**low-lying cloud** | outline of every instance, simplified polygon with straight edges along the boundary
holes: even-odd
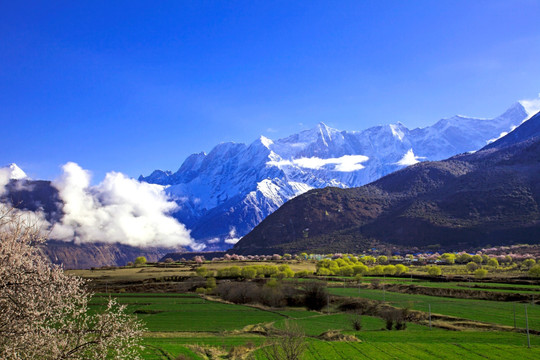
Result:
[[[419,157],[414,155],[413,149],[409,149],[407,153],[396,163],[394,164],[402,166],[408,166],[413,165],[420,162],[420,159],[424,159],[423,157]]]
[[[117,172],[109,172],[102,182],[94,186],[90,185],[91,174],[75,163],[69,162],[63,166],[63,175],[52,183],[54,187],[58,189],[64,215],[61,220],[53,225],[51,232],[51,238],[79,243],[119,243],[139,247],[166,247],[175,248],[188,246],[195,250],[201,250],[205,245],[198,244],[191,238],[189,230],[170,215],[178,206],[175,202],[168,199],[162,186],[137,181]]]
[[[345,155],[338,158],[330,158],[324,159],[316,157],[312,157],[308,158],[304,157],[296,159],[290,160],[269,161],[267,165],[280,167],[289,166],[295,166],[315,170],[319,170],[328,165],[334,165],[334,167],[330,170],[342,172],[350,172],[360,170],[364,168],[362,163],[368,161],[369,157],[362,155]]]

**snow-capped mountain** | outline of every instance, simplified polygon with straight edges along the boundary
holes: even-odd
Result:
[[[206,242],[208,249],[220,249],[227,248],[288,200],[311,189],[332,186],[344,188],[364,185],[394,171],[420,161],[444,159],[457,154],[477,150],[519,125],[531,116],[534,109],[528,104],[518,102],[501,115],[492,119],[481,119],[457,116],[439,121],[432,126],[410,130],[401,123],[377,126],[361,131],[342,131],[331,128],[320,122],[315,128],[274,141],[262,136],[249,145],[233,143],[222,143],[213,148],[211,152],[194,154],[188,157],[177,172],[157,170],[147,177],[140,176],[139,180],[168,186],[167,191],[179,203],[181,210],[174,215],[190,228],[195,239]]]
[[[27,178],[27,174],[16,164],[12,163],[4,167],[0,168],[0,172],[2,172],[7,179],[12,180],[19,180]]]

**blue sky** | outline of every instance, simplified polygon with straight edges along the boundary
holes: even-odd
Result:
[[[261,134],[276,139],[314,126],[321,121],[341,130],[360,130],[374,125],[400,121],[411,128],[428,125],[441,118],[459,114],[483,117],[497,116],[516,100],[536,97],[540,91],[540,1],[525,0],[489,1],[187,1],[130,1],[4,1],[0,13],[0,122],[3,134],[0,146],[0,165],[16,162],[32,177],[52,179],[60,173],[59,166],[71,160],[94,172],[97,181],[109,170],[119,171],[135,177],[157,168],[176,170],[190,153],[209,150],[217,143],[226,141],[251,142]]]

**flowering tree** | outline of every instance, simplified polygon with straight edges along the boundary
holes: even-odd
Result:
[[[125,313],[125,307],[110,298],[104,310],[93,315],[89,314],[88,304],[92,295],[84,288],[84,279],[66,275],[60,267],[48,264],[40,255],[36,246],[43,243],[44,239],[36,225],[31,223],[25,215],[13,209],[0,207],[0,358],[5,359],[138,359],[139,343],[143,328],[141,323],[133,317]]]

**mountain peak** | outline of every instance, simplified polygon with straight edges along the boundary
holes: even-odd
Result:
[[[269,146],[273,144],[273,141],[270,139],[262,135],[261,135],[259,139],[260,143],[267,148],[269,148]]]
[[[3,168],[9,172],[9,179],[14,180],[20,180],[28,177],[26,173],[16,164],[14,162]]]

